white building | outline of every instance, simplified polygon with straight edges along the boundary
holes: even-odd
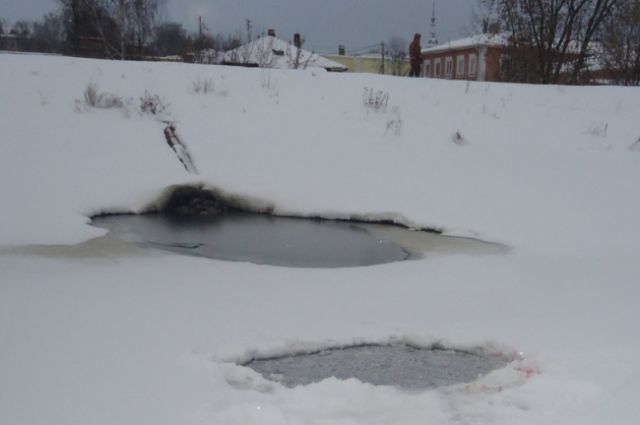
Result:
[[[276,37],[274,30],[269,30],[268,35],[260,37],[246,44],[225,53],[223,64],[255,67],[285,69],[325,68],[328,71],[340,72],[347,71],[347,67],[343,65],[296,46],[301,46],[299,34],[294,35],[294,43],[285,41]]]

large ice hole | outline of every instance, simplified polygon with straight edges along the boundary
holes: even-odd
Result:
[[[253,212],[242,202],[226,199],[211,191],[193,187],[181,187],[174,190],[154,213],[102,215],[91,218],[93,225],[107,229],[125,239],[147,246],[183,254],[233,261],[239,261],[280,266],[330,268],[365,266],[399,261],[433,255],[456,253],[498,254],[507,251],[504,246],[472,239],[443,236],[434,231],[413,230],[389,223],[375,223],[353,220],[334,220],[276,216],[267,211]]]
[[[277,382],[288,387],[311,384],[332,377],[343,380],[353,378],[369,384],[393,386],[413,390],[427,389],[471,382],[496,369],[506,366],[511,360],[507,356],[449,349],[438,346],[428,348],[399,343],[386,345],[368,344],[334,348],[303,354],[296,354],[265,358],[256,358],[241,364],[254,370],[262,375],[265,379]]]

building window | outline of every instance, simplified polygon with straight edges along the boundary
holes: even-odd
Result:
[[[441,78],[441,59],[435,59],[434,64],[434,78]]]
[[[456,75],[461,77],[464,76],[465,66],[465,56],[463,55],[459,55],[456,60],[457,68],[457,70]]]
[[[477,56],[476,54],[472,54],[470,55],[469,56],[469,75],[475,75],[477,72]]]
[[[445,58],[445,78],[450,78],[452,77],[453,59],[451,56]]]
[[[426,77],[430,77],[431,75],[431,60],[425,60],[424,65],[424,76]]]

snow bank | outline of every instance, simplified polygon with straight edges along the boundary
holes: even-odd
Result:
[[[634,196],[638,157],[628,149],[638,136],[633,124],[638,112],[637,89],[594,87],[544,87],[402,79],[368,75],[245,69],[177,64],[112,62],[52,57],[1,55],[2,69],[2,97],[14,101],[2,103],[3,136],[8,154],[2,156],[4,207],[0,240],[6,244],[75,242],[96,235],[98,231],[87,226],[85,217],[99,211],[140,211],[172,184],[205,183],[244,196],[260,198],[273,204],[277,213],[334,217],[389,217],[414,227],[441,228],[452,234],[481,235],[517,246],[564,251],[584,248],[595,237],[604,251],[628,252],[636,245],[626,226],[640,210]],[[198,179],[185,173],[163,137],[162,121],[173,121],[199,167]],[[101,91],[121,97],[127,110],[77,108],[89,83],[95,83]],[[376,112],[362,104],[362,91],[366,86],[388,92],[390,100],[386,111]],[[161,117],[140,114],[136,109],[145,91],[159,96],[167,106]],[[198,94],[190,90],[194,80],[211,79],[214,93]],[[469,144],[460,147],[450,141],[458,131]],[[385,131],[389,122],[401,122],[401,133]],[[17,181],[38,185],[27,189]]]
[[[0,213],[0,422],[15,424],[361,424],[474,423],[493,424],[634,424],[640,414],[637,405],[640,345],[638,335],[640,199],[637,195],[640,156],[632,148],[638,137],[639,89],[604,87],[547,87],[396,78],[371,75],[215,67],[179,64],[115,62],[45,56],[0,54],[0,191],[2,198]],[[449,234],[478,236],[512,246],[508,256],[455,255],[358,269],[324,270],[288,269],[192,258],[142,250],[101,237],[103,231],[87,225],[90,216],[100,212],[137,212],[158,207],[171,189],[184,184],[213,188],[280,214],[337,217],[386,217],[414,227],[442,229]],[[254,352],[268,353],[333,342],[378,341],[405,336],[463,347],[502,347],[523,353],[524,359],[466,386],[413,394],[358,382],[331,380],[289,390],[224,361]],[[187,173],[162,133],[171,122],[197,165],[198,175]],[[122,100],[115,108],[89,108],[82,99],[89,84]],[[138,112],[144,92],[160,97],[167,108],[157,116]],[[367,87],[389,93],[389,105],[376,111],[362,102]],[[213,92],[194,93],[193,82],[210,78]]]

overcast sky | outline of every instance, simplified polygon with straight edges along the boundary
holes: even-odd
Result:
[[[306,39],[305,47],[322,53],[335,52],[339,44],[344,44],[349,52],[357,51],[395,36],[409,40],[416,31],[428,35],[433,0],[181,0],[165,0],[162,19],[180,22],[189,30],[196,30],[198,16],[202,16],[211,33],[234,33],[241,30],[244,35],[246,18],[251,20],[257,34],[269,28],[275,28],[278,36],[289,40],[294,32],[300,32]],[[441,42],[468,35],[473,32],[472,13],[477,4],[477,0],[436,0],[437,33]],[[21,19],[34,20],[55,9],[57,5],[56,0],[0,0],[0,16],[11,23]]]

